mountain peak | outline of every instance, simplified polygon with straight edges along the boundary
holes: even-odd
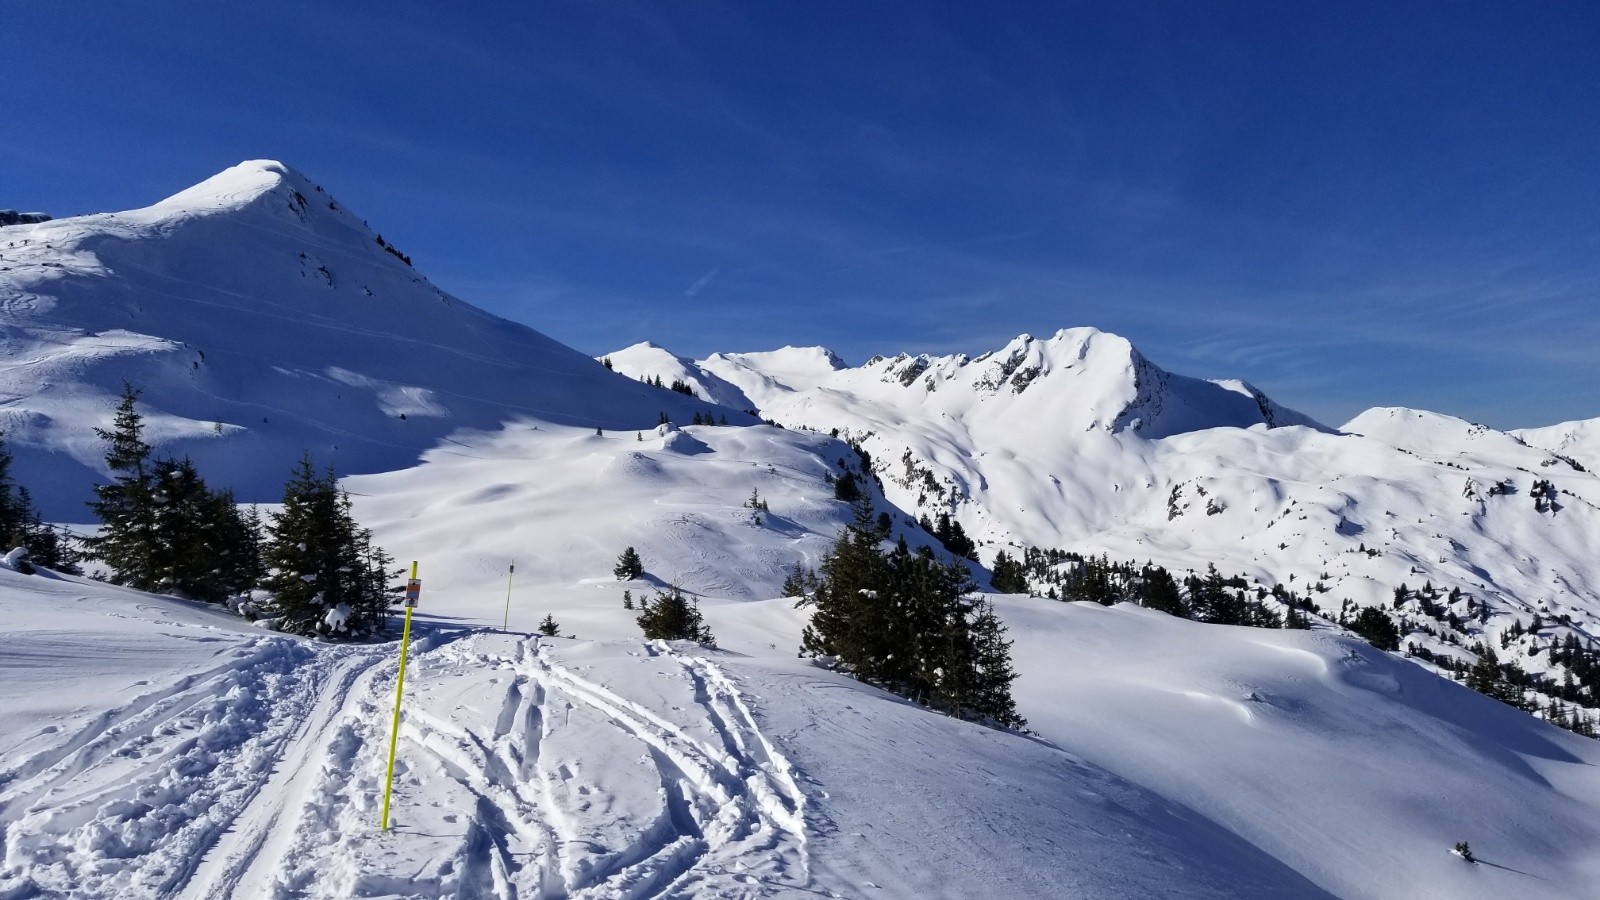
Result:
[[[226,169],[151,206],[150,209],[182,210],[200,212],[239,208],[279,188],[285,188],[287,193],[306,187],[319,190],[304,176],[282,163],[274,160],[246,160]]]

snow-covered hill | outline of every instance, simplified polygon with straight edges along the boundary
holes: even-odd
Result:
[[[517,620],[530,629],[537,622],[526,618],[552,599],[611,617],[627,589],[637,597],[671,584],[698,596],[750,601],[778,596],[784,577],[797,564],[815,568],[853,514],[849,504],[835,500],[827,480],[855,459],[848,446],[825,436],[768,427],[667,426],[643,431],[604,432],[547,425],[513,424],[499,431],[462,433],[411,469],[345,479],[360,519],[375,530],[382,545],[405,558],[431,559],[430,576],[449,586],[452,610],[479,622],[502,621],[507,575],[514,564],[524,597],[539,598],[532,608],[516,603]],[[611,572],[622,550],[632,545],[643,559],[645,578],[620,584]],[[894,527],[912,546],[935,545],[932,536],[901,520]],[[590,611],[568,624],[571,631],[588,635]]]
[[[1523,429],[1509,432],[1530,445],[1572,457],[1591,470],[1600,470],[1600,418],[1561,423],[1541,428]]]
[[[393,645],[335,646],[269,634],[193,605],[89,582],[0,572],[0,704],[5,739],[0,774],[0,897],[690,897],[888,896],[1541,898],[1582,896],[1600,873],[1600,745],[1534,720],[1344,637],[1199,625],[1138,609],[1002,597],[999,607],[1018,639],[1019,699],[1040,737],[1005,734],[936,715],[792,657],[802,613],[783,600],[704,603],[724,650],[638,641],[626,610],[583,617],[584,641],[465,627],[455,600],[429,582],[410,664],[390,833],[377,831],[396,660]],[[1464,839],[1483,862],[1472,866],[1447,852]],[[559,620],[580,610],[539,598]]]
[[[459,428],[492,428],[516,418],[622,429],[651,427],[663,411],[683,422],[706,405],[614,375],[590,359],[522,325],[495,318],[433,287],[395,250],[320,187],[279,162],[248,161],[145,209],[0,227],[0,420],[22,481],[31,485],[47,516],[80,520],[88,484],[100,473],[103,448],[91,429],[106,422],[125,381],[141,389],[151,440],[167,452],[191,455],[213,482],[232,486],[244,500],[275,500],[287,472],[304,451],[346,473],[401,469]]]

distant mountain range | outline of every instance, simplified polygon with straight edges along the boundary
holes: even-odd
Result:
[[[1242,381],[1206,381],[1163,371],[1122,337],[1085,327],[1018,339],[983,356],[880,356],[853,368],[822,347],[714,355],[695,362],[647,342],[606,354],[604,365],[525,326],[494,317],[432,286],[396,248],[309,179],[276,161],[246,162],[144,210],[11,225],[0,230],[0,417],[17,471],[53,519],[82,522],[89,487],[102,473],[102,447],[92,428],[105,422],[124,381],[141,388],[149,438],[166,452],[192,456],[213,482],[232,486],[243,501],[274,501],[289,467],[305,452],[345,474],[392,472],[413,467],[424,454],[508,452],[519,443],[482,437],[507,425],[648,433],[664,418],[693,432],[693,420],[753,425],[759,415],[791,429],[777,455],[816,459],[807,490],[824,491],[848,451],[810,429],[863,449],[903,532],[927,540],[913,520],[947,513],[977,541],[980,562],[1037,548],[1241,575],[1264,589],[1281,584],[1311,596],[1333,617],[1344,603],[1390,608],[1397,586],[1457,589],[1458,635],[1412,635],[1415,646],[1466,659],[1462,645],[1540,620],[1585,638],[1600,636],[1600,419],[1508,434],[1428,411],[1379,407],[1335,428],[1311,420]],[[814,562],[830,513],[814,520],[808,541],[764,544],[730,572],[708,562],[680,568],[687,588],[736,597],[769,594],[789,565]],[[1535,672],[1543,668],[1536,642],[1520,637],[1506,649]],[[739,443],[739,465],[762,465],[760,442]],[[648,478],[637,483],[641,506],[661,486]],[[577,442],[538,453],[593,453]],[[548,460],[553,471],[588,471],[570,461]],[[744,483],[720,492],[743,501]]]

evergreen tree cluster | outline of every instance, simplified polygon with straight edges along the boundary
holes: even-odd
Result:
[[[1354,618],[1345,623],[1350,630],[1361,636],[1378,649],[1388,651],[1395,651],[1399,649],[1401,635],[1399,629],[1387,613],[1375,607],[1364,607]]]
[[[136,409],[138,391],[126,384],[111,429],[96,429],[108,446],[106,461],[112,475],[110,482],[94,487],[95,499],[88,504],[102,524],[99,534],[84,540],[86,554],[105,563],[113,583],[144,591],[166,593],[215,603],[249,590],[260,577],[259,530],[255,517],[241,513],[230,491],[210,489],[189,458],[156,457],[142,436],[143,422]]]
[[[668,386],[659,375],[647,375],[642,379],[643,383],[655,387],[669,389],[674,392],[693,397],[697,396],[690,384],[681,379],[675,378]],[[607,357],[603,362],[610,369],[610,361]]]
[[[871,455],[859,441],[851,439],[846,442],[857,458],[854,465],[842,457],[836,461],[841,474],[836,476],[831,472],[825,473],[825,480],[834,486],[835,499],[854,504],[870,497],[869,484],[875,484],[881,494],[882,488],[881,481],[875,473]],[[838,438],[839,434],[836,428],[831,435]],[[776,422],[767,422],[780,428]]]
[[[784,588],[806,588],[800,604],[814,608],[803,634],[802,654],[833,659],[839,667],[862,680],[952,716],[1014,728],[1026,727],[1009,693],[1015,676],[1004,628],[988,603],[972,596],[973,585],[965,567],[958,562],[940,563],[926,547],[913,554],[902,539],[892,551],[882,549],[888,534],[873,517],[870,504],[862,503],[815,576],[796,569]]]
[[[18,567],[25,573],[31,572],[33,564],[69,574],[78,574],[78,555],[68,535],[43,521],[27,488],[14,482],[10,471],[12,457],[0,438],[0,555],[19,547],[26,552]]]
[[[1584,712],[1596,706],[1592,687],[1575,682],[1571,668],[1563,672],[1562,683],[1557,684],[1547,676],[1528,672],[1514,662],[1502,662],[1492,646],[1476,642],[1468,649],[1477,654],[1477,662],[1468,663],[1450,655],[1432,653],[1423,648],[1408,648],[1409,655],[1424,659],[1445,670],[1467,687],[1521,710],[1534,714],[1557,726],[1588,737],[1600,737],[1599,719]],[[1558,643],[1552,647],[1552,662],[1558,646],[1592,660],[1600,656],[1591,648],[1580,647],[1575,636],[1569,635],[1570,643]]]
[[[383,630],[397,588],[391,586],[393,560],[373,544],[371,532],[358,526],[351,515],[349,497],[338,489],[332,470],[318,476],[307,456],[285,487],[284,508],[263,525],[253,509],[243,514],[229,491],[211,489],[190,460],[155,456],[143,437],[143,421],[136,408],[138,391],[126,384],[111,428],[97,431],[108,446],[106,460],[113,478],[97,488],[90,506],[103,526],[96,536],[84,540],[88,555],[104,563],[113,584],[218,603],[263,587],[273,595],[261,612],[278,618],[281,631],[351,638]]]
[[[392,581],[401,574],[387,554],[373,543],[371,532],[359,526],[352,516],[349,496],[338,488],[331,468],[318,474],[308,456],[303,458],[286,485],[282,511],[272,515],[261,552],[267,575],[261,584],[274,595],[267,612],[279,619],[278,629],[296,634],[353,637],[383,630],[399,589]]]
[[[918,522],[923,529],[933,535],[947,551],[958,557],[973,560],[977,559],[977,545],[965,532],[961,525],[947,512],[940,512],[936,520],[930,520],[926,514],[920,516]]]
[[[1549,624],[1537,613],[1525,627],[1519,619],[1499,634],[1500,650],[1509,650],[1513,643],[1523,644],[1529,658],[1548,652],[1549,673],[1530,673],[1514,662],[1501,662],[1499,653],[1486,641],[1474,640],[1468,632],[1470,622],[1487,623],[1491,609],[1455,587],[1446,594],[1428,583],[1416,591],[1403,584],[1394,590],[1393,608],[1401,613],[1398,629],[1401,635],[1425,634],[1474,654],[1477,662],[1469,663],[1450,653],[1436,653],[1415,643],[1404,643],[1406,654],[1436,665],[1467,686],[1496,699],[1539,716],[1556,725],[1590,737],[1597,735],[1597,718],[1583,711],[1600,709],[1600,650],[1584,643],[1570,630],[1563,636],[1552,633],[1542,638],[1553,624],[1569,624],[1564,616]]]
[[[1252,586],[1241,576],[1223,577],[1212,564],[1202,576],[1189,572],[1181,581],[1164,567],[1150,563],[1113,562],[1105,554],[1095,558],[1058,550],[1042,550],[1026,547],[1020,563],[1002,551],[995,563],[998,590],[1002,582],[1009,588],[1023,583],[1025,591],[1040,583],[1047,585],[1044,596],[1063,601],[1088,601],[1110,606],[1125,601],[1201,622],[1269,628],[1309,628],[1307,612],[1317,612],[1317,605],[1279,585],[1270,590]],[[1278,613],[1275,606],[1283,606],[1287,615]]]
[[[835,499],[849,503],[858,503],[862,498],[862,492],[853,472],[847,470],[833,481]]]
[[[1445,593],[1429,583],[1416,591],[1403,584],[1394,590],[1393,612],[1345,601],[1335,621],[1381,650],[1403,652],[1438,666],[1473,689],[1574,732],[1592,737],[1600,733],[1600,716],[1586,715],[1585,710],[1600,710],[1600,649],[1582,643],[1574,632],[1541,645],[1537,638],[1548,624],[1536,614],[1527,627],[1518,621],[1500,633],[1501,650],[1520,640],[1532,644],[1529,655],[1548,652],[1552,671],[1560,671],[1560,678],[1528,672],[1514,662],[1502,662],[1492,647],[1477,641],[1468,646],[1468,622],[1487,623],[1491,609],[1455,587]],[[1020,563],[1002,551],[995,559],[993,582],[997,591],[1020,592],[1042,582],[1050,599],[1111,603],[1132,602],[1198,621],[1272,628],[1308,628],[1310,613],[1322,613],[1316,603],[1277,584],[1269,591],[1251,587],[1242,577],[1223,577],[1211,565],[1203,576],[1190,573],[1179,582],[1161,566],[1111,562],[1107,557],[1086,557],[1063,551],[1026,548]],[[1474,653],[1477,662],[1469,664],[1450,654],[1437,654],[1403,639],[1409,634],[1426,634]],[[1319,581],[1312,591],[1326,591]]]

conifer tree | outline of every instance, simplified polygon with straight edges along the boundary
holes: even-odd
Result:
[[[834,481],[835,499],[854,504],[862,498],[862,493],[853,472],[847,471]]]
[[[641,558],[633,546],[628,546],[620,555],[617,563],[613,569],[613,573],[617,580],[625,581],[637,579],[642,576],[644,570]]]
[[[178,460],[164,459],[152,465],[151,494],[153,505],[151,564],[154,589],[196,599],[215,602],[248,589],[254,584],[247,563],[251,552],[245,545],[254,539],[228,491],[210,491],[189,458]]]
[[[1011,685],[1017,676],[1010,659],[1011,640],[1007,639],[1004,627],[987,601],[980,601],[974,609],[971,630],[977,668],[972,707],[973,713],[998,725],[1019,730],[1027,727],[1027,721],[1017,710],[1011,694]]]
[[[780,589],[784,597],[805,597],[816,587],[816,575],[797,561],[788,571]]]
[[[218,601],[253,587],[260,567],[250,564],[256,553],[256,537],[238,510],[229,491],[211,491],[190,459],[152,459],[152,450],[142,439],[143,422],[135,407],[139,392],[126,383],[111,430],[96,429],[108,446],[106,462],[113,475],[112,483],[95,487],[96,499],[89,504],[103,524],[99,535],[85,541],[91,554],[106,562],[113,582],[148,591],[167,592],[194,599]]]
[[[1493,697],[1498,697],[1501,674],[1497,655],[1491,646],[1480,644],[1477,648],[1479,658],[1477,663],[1472,666],[1467,675],[1466,685],[1477,692]]]
[[[88,552],[106,564],[112,583],[144,590],[155,590],[159,587],[155,567],[155,512],[149,463],[152,448],[142,440],[143,422],[135,407],[139,391],[126,381],[111,429],[96,429],[97,435],[107,443],[106,464],[112,475],[111,483],[94,486],[95,499],[89,504],[102,526],[98,534],[84,540]]]
[[[802,651],[805,655],[838,658],[847,665],[867,657],[871,630],[877,626],[875,598],[887,581],[886,561],[877,546],[883,537],[871,523],[869,502],[857,506],[854,522],[847,526],[822,564],[817,585],[810,598],[800,602],[814,606],[814,612],[802,635]]]
[[[538,631],[543,635],[550,637],[554,637],[559,636],[560,629],[559,625],[553,618],[553,614],[547,614],[538,627]]]
[[[387,616],[394,599],[392,559],[372,544],[370,531],[360,528],[352,517],[349,497],[339,490],[331,468],[319,476],[307,454],[286,483],[282,511],[272,514],[262,558],[268,572],[264,585],[274,594],[268,611],[279,619],[279,629],[292,633],[347,638],[357,637],[387,628]]]
[[[968,536],[960,524],[947,512],[941,512],[936,520],[934,534],[949,552],[959,557],[971,559],[976,559],[976,545]]]
[[[1029,593],[1030,587],[1025,570],[1022,564],[1002,550],[998,552],[992,566],[992,574],[991,584],[996,592],[1007,594]]]
[[[715,641],[709,627],[705,625],[697,603],[683,595],[675,585],[666,591],[657,593],[654,599],[644,599],[640,600],[641,613],[636,619],[647,640],[686,640],[713,646]]]

